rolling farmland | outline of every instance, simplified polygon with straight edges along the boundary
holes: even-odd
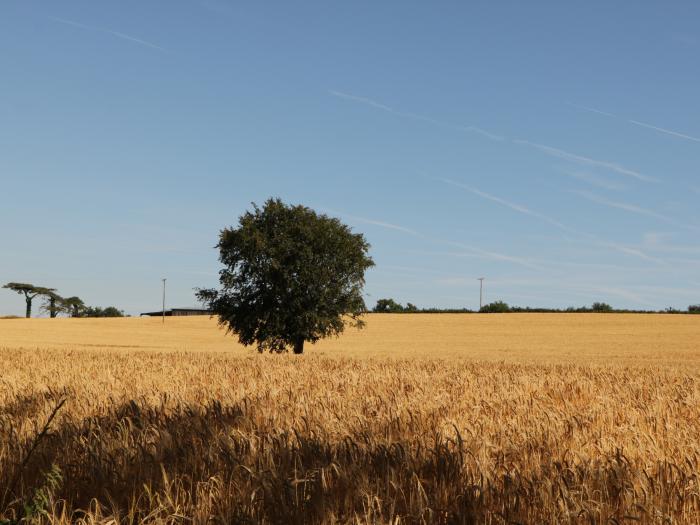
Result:
[[[1,520],[20,517],[24,505],[33,505],[36,521],[102,523],[114,522],[355,523],[695,523],[700,522],[700,316],[564,314],[446,315],[369,315],[366,329],[308,346],[306,355],[262,355],[238,345],[208,318],[130,319],[66,319],[0,320],[0,476]],[[37,439],[46,421],[63,401],[45,435]]]

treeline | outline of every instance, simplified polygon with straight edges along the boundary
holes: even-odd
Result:
[[[58,294],[56,289],[34,285],[27,283],[18,283],[12,282],[4,285],[3,288],[8,289],[24,296],[26,304],[26,310],[25,314],[26,318],[30,318],[32,313],[34,298],[40,298],[44,300],[39,310],[48,314],[50,318],[55,318],[60,315],[64,315],[70,317],[125,317],[124,312],[113,306],[110,306],[105,308],[85,305],[82,299],[76,296],[64,297]]]
[[[604,302],[594,302],[591,306],[571,307],[564,309],[512,306],[502,301],[496,301],[482,306],[480,310],[472,310],[467,308],[457,309],[419,308],[411,302],[403,305],[390,298],[378,299],[372,312],[377,313],[641,313],[696,314],[700,314],[700,305],[690,305],[687,310],[681,310],[670,308],[663,310],[647,310],[617,309]]]

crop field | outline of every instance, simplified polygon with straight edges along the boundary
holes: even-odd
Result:
[[[366,329],[307,346],[304,356],[262,354],[240,346],[209,318],[125,319],[0,319],[0,522],[93,523],[484,523],[488,524],[631,523],[700,523],[700,316],[597,314],[518,314],[492,315],[368,315]]]

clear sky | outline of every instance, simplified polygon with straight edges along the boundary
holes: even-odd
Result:
[[[485,277],[487,298],[522,305],[563,307],[605,301],[618,307],[665,308],[700,303],[700,24],[700,2],[515,2],[237,2],[218,0],[144,1],[62,1],[0,0],[0,281],[28,281],[82,297],[89,305],[115,305],[132,314],[159,308],[161,277],[167,277],[170,306],[194,306],[193,287],[216,285],[219,266],[214,248],[220,228],[234,224],[249,204],[274,196],[340,217],[368,237],[377,266],[367,274],[367,303],[386,296],[423,306],[478,307],[478,277]],[[24,314],[24,301],[7,290],[0,290],[0,314]]]

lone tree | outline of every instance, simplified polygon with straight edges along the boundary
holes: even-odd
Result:
[[[40,287],[26,283],[16,283],[12,282],[4,285],[3,288],[9,289],[21,295],[25,295],[26,307],[26,318],[31,318],[32,302],[37,295],[48,295],[56,291],[55,289]]]
[[[238,227],[221,230],[218,244],[219,258],[224,267],[220,272],[221,289],[199,289],[196,296],[219,317],[219,323],[238,336],[240,342],[245,345],[257,344],[259,351],[284,352],[291,346],[295,354],[302,354],[305,341],[315,342],[330,335],[339,335],[347,325],[359,328],[365,326],[360,316],[367,310],[361,293],[364,282],[364,272],[375,264],[368,255],[369,245],[362,234],[354,233],[337,219],[320,214],[307,207],[286,205],[280,199],[268,199],[261,209],[253,203],[253,209],[240,217]]]

